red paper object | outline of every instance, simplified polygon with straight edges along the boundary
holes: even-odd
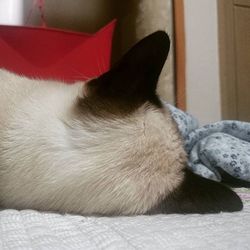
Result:
[[[62,80],[66,82],[73,82],[79,80],[85,80],[99,75],[105,72],[109,69],[112,43],[112,37],[115,25],[115,21],[113,21],[93,35],[89,34],[65,31],[61,30],[48,28],[30,27],[12,26],[0,25],[0,68],[4,68],[13,72],[31,77],[46,79],[53,79]]]

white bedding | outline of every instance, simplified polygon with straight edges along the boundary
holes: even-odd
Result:
[[[129,217],[107,218],[87,217],[67,215],[62,215],[51,213],[42,213],[30,210],[19,211],[13,210],[6,210],[0,211],[0,249],[6,250],[13,249],[111,249],[117,250],[122,249],[148,249],[152,250],[156,249],[221,249],[250,249],[250,202],[249,191],[240,189],[240,194],[243,198],[245,205],[244,211],[237,213],[224,213],[213,215],[168,215],[146,216]]]

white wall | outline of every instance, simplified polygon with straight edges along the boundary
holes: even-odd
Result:
[[[23,23],[23,1],[21,0],[0,0],[0,24],[19,25]]]
[[[218,31],[217,0],[184,0],[185,8],[186,47],[187,65],[186,71],[187,75],[187,110],[196,117],[198,118],[201,124],[205,124],[220,120],[221,118],[221,105],[220,90],[219,67],[218,38]]]

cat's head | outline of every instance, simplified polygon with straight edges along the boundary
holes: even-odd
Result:
[[[95,170],[95,178],[99,178],[98,185],[110,192],[107,196],[112,199],[112,192],[118,192],[113,194],[118,201],[114,201],[114,206],[121,205],[117,210],[127,209],[126,213],[144,213],[154,208],[159,212],[208,212],[233,211],[241,209],[242,205],[240,199],[230,190],[214,182],[199,178],[190,173],[186,169],[187,160],[182,141],[176,125],[167,109],[162,104],[156,93],[158,79],[169,52],[170,40],[167,34],[162,31],[158,31],[145,38],[128,51],[112,69],[98,78],[92,80],[85,84],[83,97],[79,97],[77,101],[77,109],[78,121],[76,125],[82,133],[77,134],[78,138],[74,142],[76,147],[83,149],[83,157],[88,157]],[[129,208],[134,206],[134,210]]]

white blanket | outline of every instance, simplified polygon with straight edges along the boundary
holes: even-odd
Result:
[[[56,249],[60,250],[65,249],[111,249],[118,250],[123,249],[127,250],[132,249],[148,249],[152,250],[165,249],[218,249],[223,250],[234,249],[250,249],[250,206],[249,191],[244,192],[241,190],[240,194],[245,201],[245,206],[244,211],[237,213],[224,213],[212,215],[168,215],[125,217],[107,218],[87,217],[67,215],[61,215],[53,213],[41,213],[36,211],[28,210],[19,211],[13,210],[6,210],[0,211],[0,250],[19,249]]]

